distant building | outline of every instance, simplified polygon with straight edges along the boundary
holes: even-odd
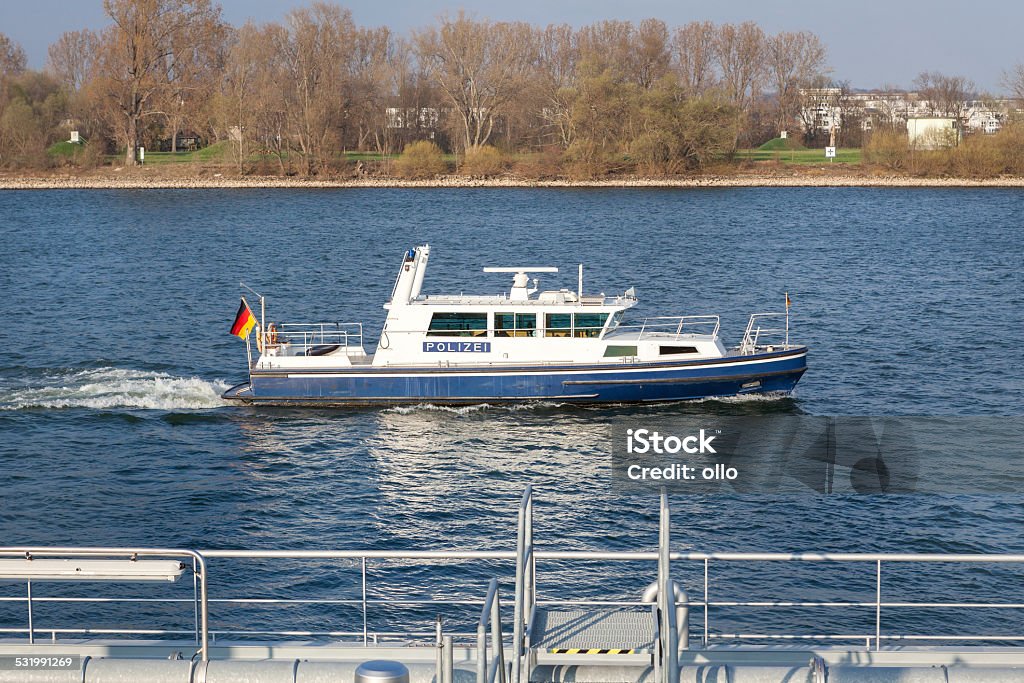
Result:
[[[805,133],[812,133],[816,131],[826,131],[841,128],[841,110],[839,103],[842,93],[840,88],[806,88],[800,90],[801,102],[801,124]]]
[[[437,108],[427,107],[416,108],[412,107],[403,108],[395,107],[387,107],[386,112],[387,127],[391,129],[430,130],[438,127],[441,112]]]
[[[958,145],[961,139],[961,129],[958,120],[952,117],[911,117],[907,119],[908,142],[912,149],[932,150],[946,148]]]
[[[997,100],[995,101],[976,101],[968,102],[966,117],[966,126],[969,130],[986,134],[994,134],[1002,128],[1004,121],[1013,108],[1013,102],[1009,100]]]

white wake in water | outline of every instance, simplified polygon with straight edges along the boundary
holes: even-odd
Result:
[[[38,386],[28,386],[8,389],[0,399],[0,410],[14,410],[36,408],[60,409],[65,408],[115,409],[192,410],[215,408],[226,404],[219,396],[229,386],[221,382],[212,382],[196,377],[177,377],[164,373],[106,367],[55,374],[42,378]]]
[[[401,415],[423,412],[440,412],[458,415],[468,415],[483,411],[494,411],[513,412],[549,409],[562,407],[567,404],[545,401],[528,402],[509,404],[491,404],[485,403],[460,406],[450,406],[425,403],[411,405],[393,406],[385,409],[381,412],[403,414]]]

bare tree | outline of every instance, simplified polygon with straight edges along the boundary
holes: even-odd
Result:
[[[905,131],[906,121],[909,113],[907,95],[905,91],[891,84],[883,84],[878,95],[875,100],[875,105],[872,111],[866,112],[866,117],[870,119],[871,130],[883,130],[894,132]]]
[[[393,91],[391,84],[395,56],[393,35],[389,29],[383,27],[372,29],[359,29],[355,37],[355,44],[348,65],[348,76],[349,86],[345,103],[345,119],[355,131],[355,145],[358,150],[366,150],[371,139],[375,140],[378,149],[387,124],[386,114],[387,104]]]
[[[230,35],[223,72],[219,80],[219,89],[215,95],[213,108],[215,121],[231,142],[239,172],[245,171],[245,163],[252,151],[254,143],[258,138],[258,122],[261,109],[261,77],[268,64],[267,48],[269,43],[264,32],[250,21]]]
[[[496,23],[485,20],[474,20],[461,12],[454,18],[443,19],[440,28],[430,28],[416,35],[417,57],[454,109],[462,136],[462,143],[466,150],[486,144],[494,131],[495,123],[524,88],[527,75],[534,58],[533,35],[529,25],[521,23]]]
[[[1024,63],[1018,63],[1009,70],[1003,73],[1002,82],[1003,86],[1007,88],[1015,98],[1024,103]]]
[[[715,42],[715,57],[722,79],[722,85],[729,101],[743,111],[747,109],[752,101],[757,98],[760,92],[764,73],[765,35],[761,28],[752,22],[745,22],[739,25],[726,24],[719,27]]]
[[[438,92],[433,80],[422,63],[416,59],[416,48],[411,40],[401,39],[395,42],[389,73],[391,80],[390,89],[393,93],[393,105],[390,109],[386,136],[378,142],[378,152],[402,150],[410,142],[423,139],[438,141],[441,133],[439,129],[442,95]]]
[[[638,26],[630,22],[613,20],[603,21],[581,28],[577,34],[577,41],[581,57],[585,60],[593,73],[607,71],[612,79],[631,83],[648,90],[670,71],[672,55],[668,28],[662,21],[655,19],[646,19]]]
[[[932,115],[954,118],[962,125],[966,122],[968,100],[972,98],[975,90],[975,85],[971,80],[960,76],[948,76],[938,72],[923,72],[914,79],[914,86],[919,97]]]
[[[645,19],[639,25],[636,32],[633,49],[629,50],[633,62],[631,71],[635,74],[636,82],[642,88],[648,90],[652,88],[654,84],[668,73],[671,63],[672,54],[669,36],[669,30],[663,21],[655,19]]]
[[[826,49],[816,34],[805,32],[782,32],[766,39],[765,50],[767,70],[776,90],[777,130],[786,129],[798,119],[800,106],[800,89],[805,87],[825,71]]]
[[[304,161],[304,172],[311,173],[317,168],[323,169],[329,161],[328,152],[340,146],[345,106],[351,85],[347,77],[346,67],[355,48],[357,30],[349,11],[336,5],[317,2],[310,7],[292,10],[286,17],[286,26],[277,32],[274,45],[280,56],[286,81],[280,84],[284,94],[288,130],[295,149]]]
[[[672,46],[674,61],[680,84],[688,96],[700,96],[716,85],[714,69],[714,58],[716,27],[710,22],[691,22],[677,29],[673,35]]]
[[[533,77],[533,82],[538,94],[537,102],[542,126],[541,139],[553,138],[563,149],[568,147],[576,137],[573,122],[573,106],[577,96],[576,85],[579,50],[572,27],[563,24],[549,26],[539,32],[537,42],[539,51],[536,71]]]
[[[166,60],[163,78],[166,85],[155,102],[159,107],[166,123],[165,132],[170,138],[171,152],[177,152],[178,134],[187,126],[191,126],[194,131],[206,127],[201,124],[209,121],[208,104],[216,89],[217,82],[223,73],[227,48],[226,43],[227,27],[219,22],[210,22],[200,27],[205,33],[202,40],[181,32],[174,34],[171,43],[172,57]]]
[[[91,74],[100,44],[100,36],[95,32],[88,29],[65,32],[56,42],[49,46],[47,68],[71,94],[79,92]]]
[[[13,41],[7,36],[0,32],[0,78],[19,75],[25,71],[27,62],[26,55],[22,47]]]
[[[158,101],[184,72],[184,62],[217,34],[215,28],[221,25],[220,11],[207,0],[104,0],[104,8],[114,25],[103,32],[97,66],[100,89],[113,105],[120,118],[120,136],[126,144],[125,164],[136,165],[142,119],[155,113]]]

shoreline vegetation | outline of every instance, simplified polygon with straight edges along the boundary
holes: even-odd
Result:
[[[600,20],[583,26],[497,21],[459,11],[399,34],[386,26],[359,26],[348,9],[330,0],[305,0],[276,22],[230,25],[216,0],[104,0],[105,28],[65,31],[49,48],[45,69],[29,69],[26,52],[0,32],[0,170],[2,187],[191,187],[664,186],[1020,186],[1024,171],[1024,64],[1013,66],[1002,78],[1006,94],[982,93],[969,78],[924,70],[911,89],[858,90],[832,74],[824,41],[809,31],[767,32],[755,23],[690,22],[674,26],[654,17],[636,21]],[[825,164],[826,147],[835,155]]]

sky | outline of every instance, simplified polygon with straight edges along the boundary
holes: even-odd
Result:
[[[869,89],[888,85],[909,88],[915,76],[926,69],[973,79],[981,92],[1002,93],[1002,72],[1024,60],[1024,45],[1019,28],[1024,25],[1024,3],[1019,0],[994,0],[978,5],[960,0],[848,0],[839,3],[822,0],[701,0],[516,0],[510,3],[479,0],[354,0],[338,3],[350,9],[357,23],[366,26],[386,25],[400,33],[432,23],[438,16],[463,9],[477,16],[500,20],[519,20],[535,24],[566,23],[578,26],[605,19],[639,20],[654,16],[675,27],[697,19],[720,23],[753,20],[768,32],[808,30],[817,34],[828,47],[833,79],[849,81],[852,87]],[[0,30],[25,48],[32,68],[44,66],[48,45],[65,31],[106,26],[101,0],[0,0]],[[290,8],[310,4],[310,0],[220,0],[225,20],[237,26],[250,19],[259,22],[279,20]]]

